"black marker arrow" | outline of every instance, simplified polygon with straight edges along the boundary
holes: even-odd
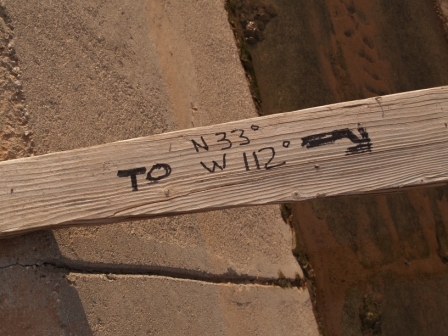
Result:
[[[339,130],[335,130],[330,132],[316,134],[312,135],[302,138],[302,147],[311,148],[318,147],[324,145],[332,144],[339,140],[346,138],[356,145],[352,147],[347,148],[346,155],[355,154],[366,152],[371,152],[371,148],[372,146],[371,141],[365,128],[361,127],[358,127],[359,137],[351,130],[347,128]]]

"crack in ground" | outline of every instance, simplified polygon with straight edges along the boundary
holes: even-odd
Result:
[[[48,261],[43,263],[27,264],[17,263],[1,266],[0,270],[16,266],[25,268],[52,267],[67,273],[74,273],[90,275],[95,274],[100,275],[104,275],[110,280],[117,280],[116,276],[123,275],[133,275],[156,276],[164,277],[181,280],[190,280],[215,284],[255,285],[268,286],[274,286],[284,288],[294,288],[305,289],[306,285],[305,280],[300,278],[292,279],[287,278],[282,275],[277,278],[257,277],[244,274],[239,275],[231,269],[226,273],[219,275],[201,271],[182,270],[173,268],[161,267],[150,269],[136,268],[131,266],[110,264],[106,265],[99,265],[95,264],[87,265],[75,264],[71,265],[61,262]]]

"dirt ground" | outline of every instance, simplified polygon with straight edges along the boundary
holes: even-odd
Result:
[[[297,245],[294,251],[307,275],[323,332],[328,335],[437,335],[446,333],[448,320],[444,312],[448,304],[448,292],[442,284],[448,280],[447,256],[448,200],[448,189],[441,187],[386,195],[355,197],[299,203],[293,205],[289,219],[296,232]],[[444,85],[448,84],[448,45],[444,27],[447,22],[442,10],[447,2],[436,3],[428,0],[403,1],[397,0],[324,0],[312,1],[269,0],[262,3],[274,7],[277,14],[263,30],[264,40],[249,46],[263,113],[267,114],[294,110],[331,103]]]

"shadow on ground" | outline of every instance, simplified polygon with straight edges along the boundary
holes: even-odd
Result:
[[[385,195],[353,197],[302,202],[292,205],[289,220],[295,230],[297,245],[294,251],[308,277],[317,312],[327,335],[358,335],[399,334],[414,335],[446,333],[448,322],[443,312],[448,305],[448,295],[441,284],[448,278],[447,257],[448,189],[441,187]],[[266,0],[277,14],[263,30],[264,41],[248,46],[257,81],[263,113],[268,114],[363,98],[446,85],[448,81],[448,43],[442,23],[431,1],[374,0],[369,2],[357,0],[318,0],[314,1]]]
[[[0,240],[0,316],[0,335],[93,335],[91,330],[80,298],[75,288],[71,286],[66,277],[69,273],[67,269],[51,266],[54,262],[61,259],[57,243],[51,231],[43,231]]]

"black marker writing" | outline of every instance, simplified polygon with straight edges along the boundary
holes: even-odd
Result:
[[[248,162],[247,156],[245,152],[243,152],[243,157],[245,165],[246,171],[249,171],[250,170]]]
[[[347,148],[346,153],[346,155],[363,153],[366,152],[371,152],[372,144],[366,129],[359,126],[357,131],[361,134],[361,139],[355,138],[357,139],[350,139],[353,143],[357,143],[357,145],[352,147]]]
[[[250,144],[250,139],[248,137],[244,136],[244,130],[240,129],[234,129],[236,130],[232,130],[231,133],[238,132],[240,132],[239,138],[244,139],[246,140],[238,145],[241,145],[239,146]]]
[[[171,173],[171,167],[167,164],[154,164],[151,169],[148,173],[146,179],[150,181],[158,181],[169,176]],[[157,173],[161,171],[162,170],[165,172],[161,175],[155,176],[152,175],[155,173]]]
[[[267,170],[284,165],[286,162],[284,161],[280,163],[272,165],[270,165],[274,158],[276,153],[274,148],[272,147],[267,147],[259,150],[257,151],[260,153],[263,151],[270,150],[271,152],[271,156],[270,158],[264,166],[266,170]]]
[[[256,154],[256,152],[251,153],[253,154],[254,159],[257,169],[260,169],[260,166],[258,158]]]
[[[286,164],[286,160],[279,163],[273,164],[272,163],[275,157],[276,153],[274,147],[266,147],[261,149],[256,152],[252,152],[252,156],[253,156],[256,169],[261,169],[261,162],[265,162],[263,167],[267,170],[269,170],[276,167],[282,166]],[[247,171],[251,170],[250,169],[247,154],[243,151],[243,158],[246,170]],[[256,153],[261,153],[266,151],[270,151],[270,155],[269,159],[266,160],[268,161],[263,160],[263,157],[261,157],[261,161],[259,155]]]
[[[356,154],[366,152],[371,152],[371,148],[372,146],[371,141],[365,128],[361,127],[358,127],[358,131],[362,137],[359,137],[353,133],[353,131],[347,128],[346,129],[336,130],[329,132],[316,134],[312,135],[302,138],[302,147],[311,148],[334,143],[338,140],[345,138],[349,139],[353,143],[357,146],[349,147],[346,151],[346,155],[352,154]]]
[[[239,138],[239,146],[249,145],[251,141],[248,136],[244,135],[246,130],[242,129],[234,129],[230,132],[218,132],[214,135],[219,138],[214,140],[208,139],[208,143],[205,141],[204,136],[200,136],[200,141],[194,140],[192,139],[190,140],[192,143],[196,152],[199,153],[201,149],[209,152],[209,147],[210,141],[212,141],[222,145],[221,150],[231,149]],[[255,125],[250,126],[254,131],[259,129],[259,127]],[[239,137],[235,140],[236,136],[233,136],[234,132]]]
[[[194,140],[191,140],[191,141],[193,144],[195,148],[196,152],[199,152],[199,148],[205,149],[207,152],[209,148],[203,137],[204,136],[201,136],[202,144],[202,145],[198,143]]]
[[[223,154],[223,161],[222,166],[217,163],[216,161],[212,161],[213,165],[213,167],[211,169],[206,166],[202,161],[200,163],[208,172],[213,173],[215,172],[216,167],[218,167],[221,171],[225,169],[226,167],[226,154]]]
[[[126,170],[119,170],[117,174],[118,177],[131,177],[131,182],[132,190],[134,191],[138,191],[138,187],[137,182],[136,175],[140,175],[146,173],[146,168],[144,167],[140,167],[142,168],[138,168]]]
[[[229,144],[225,147],[221,148],[221,150],[223,150],[230,149],[232,146],[232,142],[228,139],[226,137],[226,132],[219,132],[214,134],[217,136],[223,135],[221,136],[223,137],[216,142],[220,142],[224,141],[228,143]]]

